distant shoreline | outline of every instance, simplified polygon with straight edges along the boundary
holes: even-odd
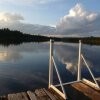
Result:
[[[0,44],[4,45],[2,44],[9,46],[7,45],[14,44],[15,45],[23,43],[32,42],[43,42],[50,41],[50,39],[55,40],[53,41],[61,42],[74,43],[78,43],[80,39],[82,42],[82,43],[86,44],[95,45],[100,45],[100,37],[92,37],[94,36],[88,37],[52,37],[54,36],[51,37],[39,35],[35,35],[25,34],[19,31],[14,31],[8,29],[8,28],[6,29],[0,29]]]

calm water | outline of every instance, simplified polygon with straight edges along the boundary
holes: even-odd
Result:
[[[48,77],[49,59],[49,43],[24,43],[26,44],[16,45],[18,46],[13,45],[7,46],[9,47],[0,46],[0,95],[1,95],[14,92],[25,91],[31,89],[33,89],[43,87],[47,87],[48,85]],[[78,57],[78,44],[59,43],[55,43],[54,50],[54,56],[55,60],[60,72],[63,82],[66,82],[76,80],[77,65]],[[100,46],[95,46],[83,45],[82,48],[82,52],[87,60],[87,61],[95,76],[96,77],[100,76]],[[82,77],[91,78],[88,72],[88,71],[84,65],[84,63],[82,63]],[[54,73],[54,83],[57,83],[57,78],[55,72]]]

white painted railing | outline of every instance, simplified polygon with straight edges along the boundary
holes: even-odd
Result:
[[[77,81],[80,81],[81,79],[81,41],[79,41],[79,52],[78,65],[78,70],[77,77]]]
[[[81,41],[79,41],[79,53],[78,62],[78,66],[77,70],[78,68],[77,73],[77,80],[75,81],[64,83],[63,83],[59,73],[59,71],[55,62],[53,55],[53,42],[54,41],[50,40],[50,54],[49,69],[49,88],[51,88],[56,92],[64,99],[66,100],[67,98],[68,100],[67,95],[65,91],[64,86],[69,84],[76,83],[82,81],[86,83],[87,84],[100,90],[100,88],[97,81],[97,77],[96,79],[93,74],[86,61],[84,57],[81,53]],[[92,82],[86,79],[84,79],[82,80],[81,75],[81,64],[82,60],[83,60],[86,66],[90,73],[90,74],[92,77],[95,83]],[[54,66],[59,80],[60,84],[54,85],[53,84],[53,72]],[[61,91],[56,87],[60,86],[62,90],[63,91]]]
[[[61,78],[57,67],[55,61],[53,57],[53,42],[54,41],[50,40],[50,55],[49,68],[49,88],[51,88],[59,94],[62,98],[67,99],[67,97],[64,87],[63,87]],[[62,91],[62,92],[53,85],[53,69],[55,66],[56,71],[60,84]]]
[[[78,68],[77,77],[77,81],[81,81],[81,64],[82,60],[83,60],[87,68],[95,83],[92,82],[88,80],[83,78],[82,81],[83,81],[87,84],[93,87],[97,87],[95,88],[100,89],[100,87],[97,81],[92,72],[85,59],[82,53],[81,52],[81,46],[82,48],[81,40],[79,40],[79,53],[78,64]]]
[[[55,62],[54,57],[52,57],[52,58],[56,72],[60,83],[61,88],[65,96],[66,99],[67,97],[63,84],[62,83],[62,82],[58,69]]]
[[[83,55],[81,53],[81,56],[87,68],[93,79],[97,88],[100,88],[98,84],[96,79],[93,74],[86,61]]]

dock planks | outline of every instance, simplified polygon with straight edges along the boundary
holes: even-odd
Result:
[[[72,88],[73,87],[77,90],[82,93],[86,96],[92,100],[100,100],[100,91],[97,91],[89,86],[83,83],[79,82],[80,83],[75,84],[77,83],[72,84]]]
[[[51,92],[47,89],[43,88],[40,89],[37,89],[34,91],[21,92],[19,93],[9,94],[6,96],[2,96],[1,95],[0,100],[63,100],[58,98],[60,97],[54,96],[57,95]]]
[[[39,89],[37,89],[34,91],[21,92],[19,93],[9,94],[6,96],[0,96],[0,100],[63,100],[61,97],[52,90],[47,89],[43,88]],[[79,83],[75,83],[65,86],[67,91],[66,90],[69,99],[67,100],[100,100],[100,91],[97,91],[91,87],[90,87],[82,82],[77,82]]]
[[[20,93],[12,94],[8,94],[8,100],[29,100],[27,94],[24,92]]]

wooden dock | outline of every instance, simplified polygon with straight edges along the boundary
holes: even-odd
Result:
[[[59,96],[55,94],[55,93],[50,91],[50,90],[43,88],[39,89],[37,89],[34,91],[21,92],[19,93],[9,94],[6,96],[2,96],[1,95],[0,100],[64,100]]]
[[[34,91],[21,92],[19,93],[9,94],[6,96],[2,96],[1,95],[0,100],[65,100],[57,94],[57,93],[52,90],[43,88],[39,89],[37,89]],[[65,86],[68,97],[68,100],[100,100],[100,90],[96,90],[91,87],[87,85],[82,82],[80,82],[71,84]]]
[[[69,96],[70,100],[100,100],[100,90],[96,90],[96,89],[82,82],[77,82],[79,83],[74,83],[66,86],[67,90],[67,95]]]

